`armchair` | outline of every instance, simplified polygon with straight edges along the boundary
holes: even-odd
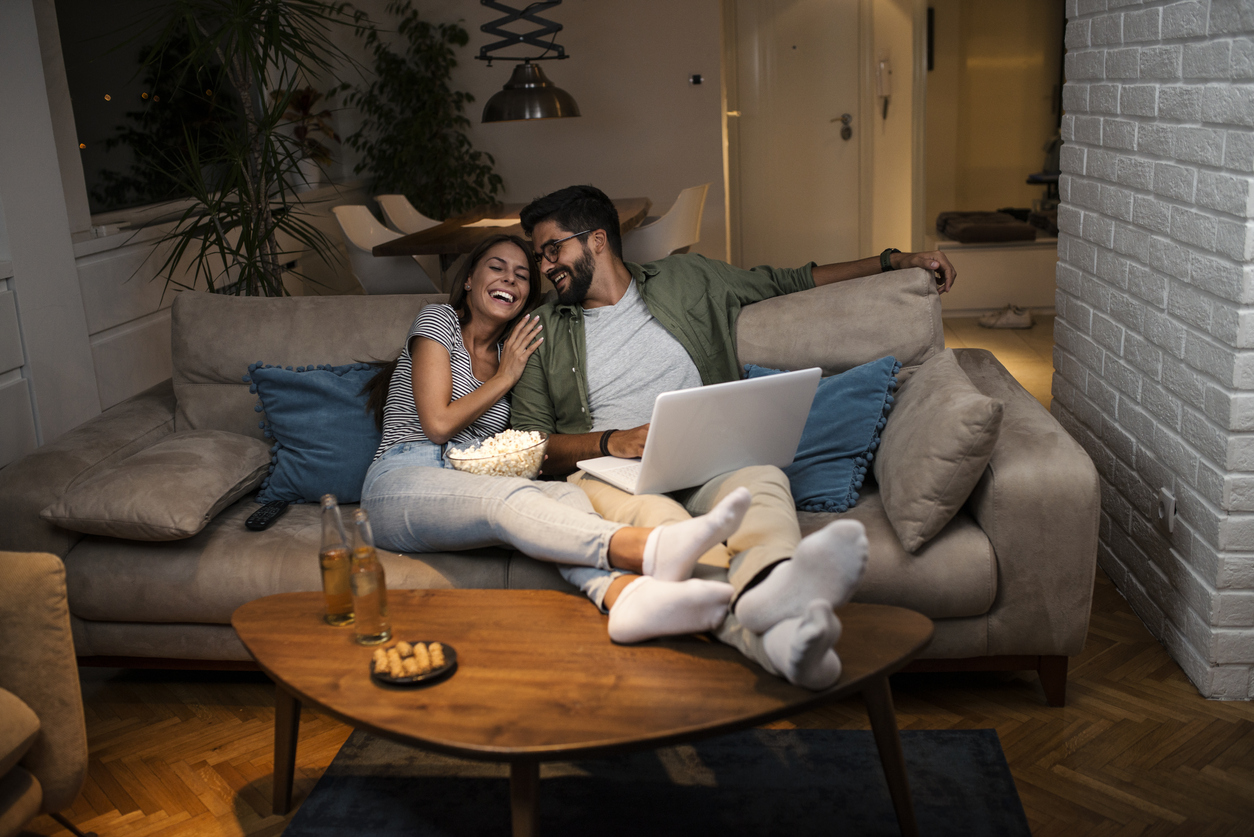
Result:
[[[83,834],[56,812],[71,805],[84,784],[88,762],[84,714],[66,595],[65,569],[59,557],[45,553],[0,552],[0,693],[0,837],[16,835],[32,817],[47,812],[78,836]]]

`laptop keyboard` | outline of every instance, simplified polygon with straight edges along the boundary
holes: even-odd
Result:
[[[630,462],[630,463],[611,469],[616,477],[628,479],[633,482],[638,482],[641,469],[641,462]]]

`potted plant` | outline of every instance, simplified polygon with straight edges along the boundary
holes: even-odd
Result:
[[[297,162],[299,178],[293,184],[297,191],[310,189],[322,184],[325,167],[332,163],[331,150],[315,137],[314,132],[338,143],[340,139],[331,124],[332,111],[326,108],[315,112],[315,105],[325,97],[310,85],[290,92],[276,90],[271,93],[271,99],[278,103],[286,97],[287,105],[282,117],[291,128],[293,137],[302,156]],[[334,95],[332,90],[327,97]]]
[[[502,189],[502,178],[493,172],[494,157],[474,149],[465,131],[471,124],[464,114],[465,104],[475,101],[469,93],[450,89],[451,69],[456,66],[454,48],[468,44],[468,33],[457,24],[433,24],[421,19],[409,0],[391,0],[386,9],[398,18],[396,26],[398,52],[373,29],[358,29],[373,57],[374,80],[350,93],[346,101],[359,109],[363,117],[362,128],[346,138],[345,143],[362,153],[355,172],[370,172],[372,191],[405,194],[419,211],[431,218],[443,219],[489,201]]]
[[[169,0],[136,37],[153,44],[145,60],[177,89],[191,77],[206,84],[206,93],[229,89],[238,105],[237,118],[219,120],[203,126],[182,124],[183,147],[148,162],[163,167],[162,178],[175,183],[175,191],[190,198],[154,251],[163,259],[158,269],[169,284],[192,288],[202,281],[210,292],[244,295],[285,295],[284,266],[308,251],[330,264],[339,261],[336,245],[312,223],[312,216],[294,199],[286,184],[299,181],[299,162],[311,156],[311,131],[322,132],[322,114],[294,103],[312,79],[332,77],[339,67],[355,62],[332,41],[331,32],[338,26],[365,27],[363,14],[349,11],[348,5],[311,0]],[[293,107],[298,115],[310,114],[301,136],[286,128]],[[204,142],[204,131],[212,132],[212,141]]]

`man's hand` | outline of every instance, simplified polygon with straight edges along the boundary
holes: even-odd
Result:
[[[551,434],[541,472],[548,476],[563,476],[575,471],[579,460],[601,457],[600,441],[604,431],[584,434]],[[615,431],[609,438],[607,446],[612,455],[624,458],[641,457],[649,428],[647,424],[632,429]]]
[[[645,424],[632,429],[615,431],[609,438],[607,445],[611,455],[622,458],[638,458],[642,457],[650,424]]]
[[[894,269],[903,269],[917,267],[933,271],[937,274],[938,292],[943,294],[951,289],[956,279],[956,271],[946,256],[941,251],[930,251],[915,253],[895,253],[890,256],[890,263]]]

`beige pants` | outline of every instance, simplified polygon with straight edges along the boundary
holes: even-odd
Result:
[[[703,485],[672,495],[633,495],[579,471],[568,478],[588,495],[596,511],[608,520],[643,527],[654,527],[687,519],[694,515],[705,514],[732,491],[741,486],[749,489],[753,499],[741,525],[724,546],[719,544],[702,558],[702,563],[728,568],[727,577],[738,595],[756,575],[773,564],[791,557],[801,537],[788,479],[780,469],[772,466],[751,466],[720,476]]]
[[[719,545],[702,557],[701,563],[727,568],[727,578],[738,596],[749,582],[765,569],[792,556],[801,536],[788,479],[780,469],[772,466],[752,466],[720,476],[701,486],[673,495],[633,495],[579,471],[567,479],[586,492],[595,510],[608,520],[644,527],[653,527],[681,521],[707,512],[738,486],[749,488],[753,498],[741,526],[724,545]],[[736,648],[774,674],[778,674],[762,650],[761,637],[746,630],[730,612],[716,633],[721,641]]]

